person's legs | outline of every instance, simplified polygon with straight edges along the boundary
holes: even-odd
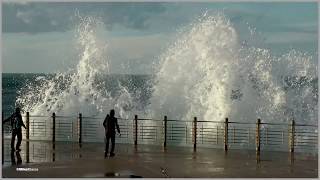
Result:
[[[110,136],[108,135],[106,135],[106,139],[105,152],[105,158],[107,156],[109,147],[109,142]]]
[[[112,146],[111,149],[110,156],[114,156],[115,140],[115,134],[112,134],[111,139]]]
[[[12,134],[11,143],[11,150],[14,151],[15,150],[14,146],[15,142],[16,130],[12,130]]]
[[[14,150],[11,150],[11,154],[10,152],[11,156],[11,161],[12,165],[16,165],[16,161],[15,157]]]
[[[17,139],[16,150],[19,151],[20,151],[20,147],[22,139],[22,131],[21,130],[17,130]]]

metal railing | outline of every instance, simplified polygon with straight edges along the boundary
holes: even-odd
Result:
[[[224,150],[241,148],[250,149],[255,149],[258,153],[262,150],[288,150],[289,152],[310,150],[318,152],[318,129],[317,125],[296,124],[294,120],[290,124],[278,123],[266,123],[258,119],[256,123],[252,123],[231,121],[227,118],[223,121],[205,121],[199,120],[195,117],[191,120],[179,120],[169,119],[165,115],[163,119],[152,119],[140,118],[136,115],[131,119],[118,118],[118,122],[121,130],[121,136],[117,138],[117,143],[133,144],[136,146],[139,144],[151,144],[160,145],[164,147],[176,145],[189,146],[193,147],[195,152],[198,146],[205,147],[224,148]],[[29,140],[38,140],[53,141],[52,149],[55,149],[54,141],[62,141],[77,142],[81,145],[82,142],[104,142],[104,129],[102,125],[104,117],[84,117],[81,113],[77,116],[60,116],[53,113],[52,116],[38,116],[27,113],[23,118],[25,123],[28,128],[23,133],[27,143],[26,145],[28,154]],[[3,137],[11,138],[9,125],[3,125]]]

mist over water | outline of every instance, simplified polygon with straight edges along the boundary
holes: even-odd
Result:
[[[183,28],[178,32],[176,41],[161,55],[159,64],[155,68],[154,77],[138,87],[130,78],[127,82],[116,80],[106,82],[105,77],[110,77],[108,59],[108,39],[100,39],[96,32],[103,26],[99,18],[79,16],[79,23],[75,30],[75,36],[78,42],[75,46],[79,51],[79,62],[75,68],[65,72],[58,73],[52,77],[38,77],[35,83],[29,84],[20,91],[16,103],[22,106],[25,111],[29,111],[31,115],[47,115],[53,112],[62,115],[75,115],[80,112],[87,116],[105,116],[113,107],[121,118],[131,118],[137,113],[140,117],[161,118],[166,115],[171,119],[191,120],[196,115],[199,120],[216,121],[222,121],[227,116],[233,121],[255,122],[258,117],[267,122],[286,122],[291,119],[308,124],[317,124],[318,99],[317,78],[317,65],[312,60],[312,56],[306,53],[292,50],[280,56],[274,56],[270,50],[245,45],[239,40],[241,36],[227,17],[220,13],[211,14],[205,13],[189,25]]]

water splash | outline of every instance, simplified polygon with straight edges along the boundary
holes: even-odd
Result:
[[[273,55],[270,50],[244,45],[239,40],[240,36],[227,17],[220,13],[216,14],[206,13],[189,25],[183,28],[177,36],[177,40],[163,53],[152,83],[152,94],[148,105],[142,105],[139,100],[143,97],[145,92],[137,90],[129,91],[128,84],[117,82],[117,94],[112,94],[106,87],[110,86],[100,79],[109,74],[109,65],[107,55],[107,44],[98,37],[97,32],[103,25],[99,18],[85,17],[79,17],[79,24],[76,28],[77,47],[79,51],[79,62],[74,70],[57,74],[52,77],[44,77],[38,78],[36,84],[30,84],[21,91],[16,103],[22,105],[24,110],[29,111],[33,114],[46,115],[53,112],[70,115],[81,112],[87,116],[98,115],[104,115],[110,108],[115,108],[121,117],[132,118],[134,114],[157,118],[167,115],[171,118],[180,119],[191,119],[195,116],[202,120],[215,121],[222,121],[226,116],[235,121],[245,121],[254,122],[258,117],[266,121],[285,121],[294,118],[299,121],[317,123],[317,104],[318,94],[316,85],[317,65],[312,63],[312,56],[293,50],[279,57]]]
[[[150,107],[153,111],[153,116],[166,113],[171,118],[191,120],[194,115],[202,120],[213,121],[222,121],[226,116],[235,121],[255,122],[258,117],[267,122],[285,122],[292,119],[302,122],[317,123],[317,96],[316,87],[312,85],[316,79],[317,65],[312,63],[312,56],[293,50],[279,57],[273,56],[270,50],[253,47],[243,46],[235,29],[228,19],[222,14],[213,15],[205,14],[181,31],[176,42],[163,54],[155,80],[154,89]]]
[[[36,79],[36,84],[28,84],[26,88],[22,91],[21,91],[16,103],[22,106],[24,110],[37,115],[48,115],[49,113],[56,112],[60,114],[73,115],[81,112],[87,115],[97,115],[114,107],[117,103],[117,99],[111,97],[110,93],[104,89],[105,85],[104,81],[99,81],[99,78],[109,74],[109,63],[106,55],[107,43],[99,39],[97,35],[98,31],[103,27],[102,21],[95,17],[84,16],[77,15],[79,22],[75,29],[76,48],[78,49],[79,55],[79,62],[74,70],[70,70],[66,72],[56,73],[53,77],[49,76]],[[121,97],[125,96],[125,91],[121,96]]]

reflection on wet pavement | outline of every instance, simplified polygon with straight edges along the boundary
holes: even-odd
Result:
[[[94,177],[113,177],[117,178],[144,177],[154,177],[158,178],[169,177],[208,177],[206,178],[216,177],[317,177],[318,167],[317,155],[311,154],[301,154],[297,153],[293,156],[285,152],[262,152],[258,157],[255,151],[241,150],[231,150],[226,153],[221,149],[200,148],[194,153],[192,147],[176,147],[168,148],[165,152],[158,146],[139,145],[136,149],[133,145],[121,144],[116,144],[116,156],[111,158],[103,159],[104,144],[98,143],[84,143],[81,148],[75,143],[64,143],[60,142],[55,144],[55,151],[52,150],[52,144],[47,142],[33,141],[29,141],[29,155],[25,149],[26,142],[22,143],[22,151],[17,153],[8,151],[10,142],[6,141],[5,146],[5,163],[3,169],[3,176],[6,177]],[[16,163],[20,163],[19,167],[34,167],[39,168],[39,172],[19,172],[15,171]],[[30,163],[26,163],[27,155],[29,159]]]

